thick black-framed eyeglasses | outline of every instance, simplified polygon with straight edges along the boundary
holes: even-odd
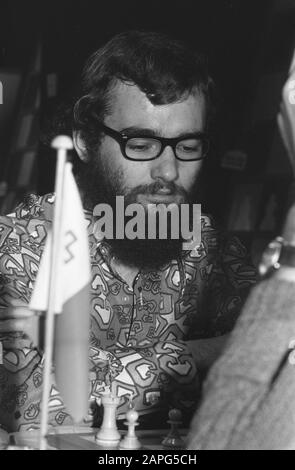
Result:
[[[112,137],[119,143],[123,156],[127,159],[135,161],[148,161],[153,160],[159,157],[165,148],[167,146],[171,146],[177,159],[181,161],[196,161],[204,159],[208,152],[209,148],[209,140],[207,134],[200,132],[195,133],[182,137],[173,138],[155,137],[146,135],[128,136],[123,132],[119,132],[109,127],[102,123],[98,124],[105,134]]]

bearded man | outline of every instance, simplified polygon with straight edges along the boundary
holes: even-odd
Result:
[[[246,250],[237,238],[231,238],[217,230],[210,216],[202,214],[200,219],[201,243],[190,250],[183,250],[183,237],[172,237],[173,222],[168,223],[167,238],[103,237],[96,211],[98,204],[108,204],[115,212],[117,196],[124,197],[124,208],[136,203],[143,207],[146,225],[152,205],[177,206],[196,204],[195,196],[204,159],[208,154],[210,128],[213,112],[213,85],[202,57],[181,42],[158,33],[130,31],[116,36],[89,58],[83,72],[81,91],[71,109],[71,130],[77,157],[75,172],[87,219],[92,273],[90,350],[89,357],[90,409],[85,421],[97,425],[102,418],[97,401],[111,374],[114,388],[121,399],[117,417],[123,420],[131,394],[142,425],[153,427],[166,425],[168,407],[180,408],[188,421],[199,399],[200,379],[219,355],[234,324],[251,286],[255,281],[255,271],[247,258]],[[7,313],[19,303],[28,304],[36,276],[27,260],[31,253],[35,264],[39,264],[48,231],[51,225],[54,194],[40,196],[31,196],[10,215],[1,219],[1,316],[4,324]],[[0,422],[8,431],[39,426],[42,379],[42,352],[27,338],[22,325],[2,329],[3,360],[1,385]],[[53,377],[50,404],[50,424],[57,425],[70,423],[70,417],[55,386]]]

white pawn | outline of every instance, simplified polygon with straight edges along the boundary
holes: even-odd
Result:
[[[132,408],[127,411],[126,416],[127,421],[123,422],[128,426],[128,431],[125,437],[121,440],[120,445],[119,444],[120,449],[133,449],[131,450],[139,449],[142,447],[140,442],[136,436],[135,433],[135,426],[138,425],[137,418],[138,420],[138,412],[137,412]]]

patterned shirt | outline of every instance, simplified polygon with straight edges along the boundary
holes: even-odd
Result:
[[[89,393],[90,401],[89,414],[84,421],[97,425],[101,419],[101,407],[97,404],[110,381],[122,400],[118,408],[118,418],[124,417],[131,393],[137,411],[141,415],[172,406],[191,411],[195,404],[199,383],[198,372],[186,341],[193,339],[217,337],[231,331],[256,275],[244,247],[236,237],[227,237],[216,229],[210,217],[201,215],[202,241],[200,246],[192,251],[183,251],[181,259],[173,260],[160,270],[142,269],[135,278],[132,288],[111,268],[111,256],[108,244],[96,236],[95,224],[96,220],[89,211],[85,211],[88,233],[92,275],[90,312],[91,316],[89,364]],[[11,306],[19,303],[28,304],[30,299],[47,234],[52,225],[54,194],[49,194],[41,197],[33,195],[17,207],[14,213],[0,218],[0,320]],[[0,332],[3,353],[3,363],[0,367],[0,423],[9,431],[39,427],[43,364],[42,352],[23,331]],[[53,425],[69,424],[71,419],[64,406],[54,380],[54,367],[49,407],[49,422]]]

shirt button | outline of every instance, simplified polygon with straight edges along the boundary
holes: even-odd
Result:
[[[127,302],[129,300],[127,296],[124,296],[123,299],[124,302]]]

